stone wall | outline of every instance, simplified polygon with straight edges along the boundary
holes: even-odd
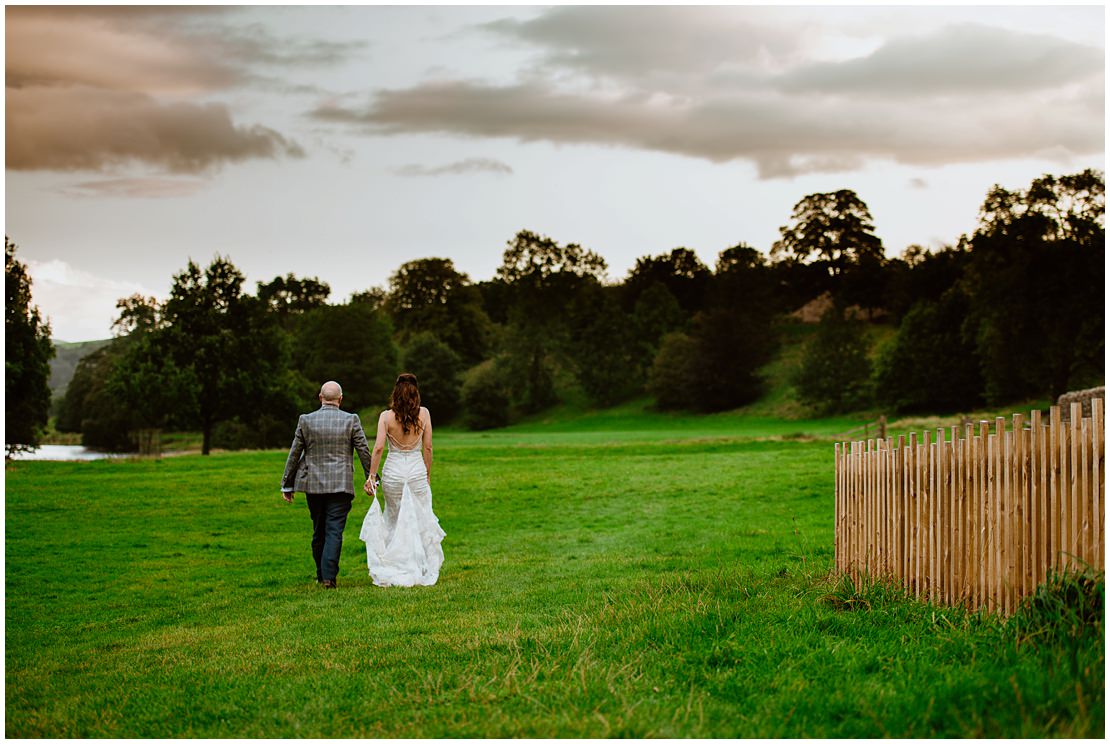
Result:
[[[1091,401],[1096,398],[1105,399],[1105,388],[1102,386],[1085,390],[1069,392],[1062,395],[1058,398],[1057,404],[1061,409],[1061,413],[1063,420],[1067,421],[1070,417],[1070,408],[1072,403],[1082,403],[1083,407],[1083,417],[1090,417],[1092,412]]]

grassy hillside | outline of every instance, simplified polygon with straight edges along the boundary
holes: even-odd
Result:
[[[1020,624],[912,602],[881,586],[855,590],[832,581],[832,449],[829,443],[784,436],[835,429],[841,422],[662,416],[630,407],[579,420],[531,421],[502,432],[439,432],[433,483],[447,561],[436,587],[382,590],[371,585],[358,532],[369,501],[359,496],[347,527],[338,592],[314,586],[307,511],[302,496],[290,507],[276,493],[284,453],[272,452],[84,463],[19,462],[7,467],[6,518],[6,735],[10,737],[854,737],[1101,737],[1104,731],[1104,643],[1101,623],[1075,626],[1066,615],[1029,615]]]
[[[85,342],[68,342],[54,341],[56,354],[50,365],[50,375],[48,381],[54,401],[62,398],[81,358],[109,344],[111,339]]]

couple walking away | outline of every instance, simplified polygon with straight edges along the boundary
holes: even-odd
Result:
[[[335,588],[346,520],[354,501],[352,452],[357,452],[367,478],[363,489],[372,500],[359,535],[366,545],[369,574],[377,586],[435,585],[444,556],[440,545],[445,534],[432,510],[430,479],[432,460],[432,428],[429,410],[421,406],[416,377],[406,372],[397,377],[389,408],[379,415],[374,446],[371,453],[358,415],[341,411],[342,389],[336,381],[325,382],[319,394],[321,406],[317,411],[300,416],[282,480],[282,497],[292,504],[296,490],[305,493],[313,526],[312,551],[316,566],[316,580],[325,588]],[[375,478],[387,440],[390,449],[380,479]],[[376,500],[379,481],[385,506],[384,512]]]

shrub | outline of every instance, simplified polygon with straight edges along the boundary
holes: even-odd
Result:
[[[487,360],[469,371],[462,387],[461,395],[465,422],[468,427],[476,430],[500,427],[508,425],[510,400],[509,392],[501,374],[493,360]]]
[[[778,344],[777,334],[769,315],[761,309],[737,307],[712,309],[697,315],[694,320],[692,336],[696,344],[694,359],[694,375],[699,389],[692,407],[704,411],[728,410],[753,402],[762,394],[762,382],[758,373],[761,367],[771,361]]]
[[[961,326],[970,306],[965,295],[957,290],[949,290],[936,302],[918,302],[905,316],[893,341],[883,349],[878,358],[875,373],[875,385],[878,398],[898,411],[950,411],[971,409],[982,402],[983,379],[978,365],[975,347],[963,338]]]
[[[647,389],[655,398],[657,406],[664,409],[689,408],[696,406],[697,400],[695,383],[697,342],[687,334],[680,332],[671,332],[662,338],[659,351],[656,356],[649,374]]]
[[[861,322],[846,318],[842,309],[835,306],[827,311],[820,322],[817,331],[803,349],[801,363],[791,379],[801,401],[825,413],[845,412],[866,405],[870,392],[871,365],[868,356],[868,347]]]
[[[423,332],[414,336],[404,349],[402,365],[403,369],[417,375],[422,404],[428,408],[437,421],[449,421],[456,417],[460,409],[461,384],[459,379],[462,369],[462,363],[458,355],[447,345],[430,332]]]

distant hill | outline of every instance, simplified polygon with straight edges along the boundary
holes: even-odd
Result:
[[[109,344],[111,339],[80,342],[53,341],[56,351],[55,357],[50,364],[50,374],[48,382],[54,401],[59,400],[65,393],[66,389],[74,374],[77,365],[81,358]]]

